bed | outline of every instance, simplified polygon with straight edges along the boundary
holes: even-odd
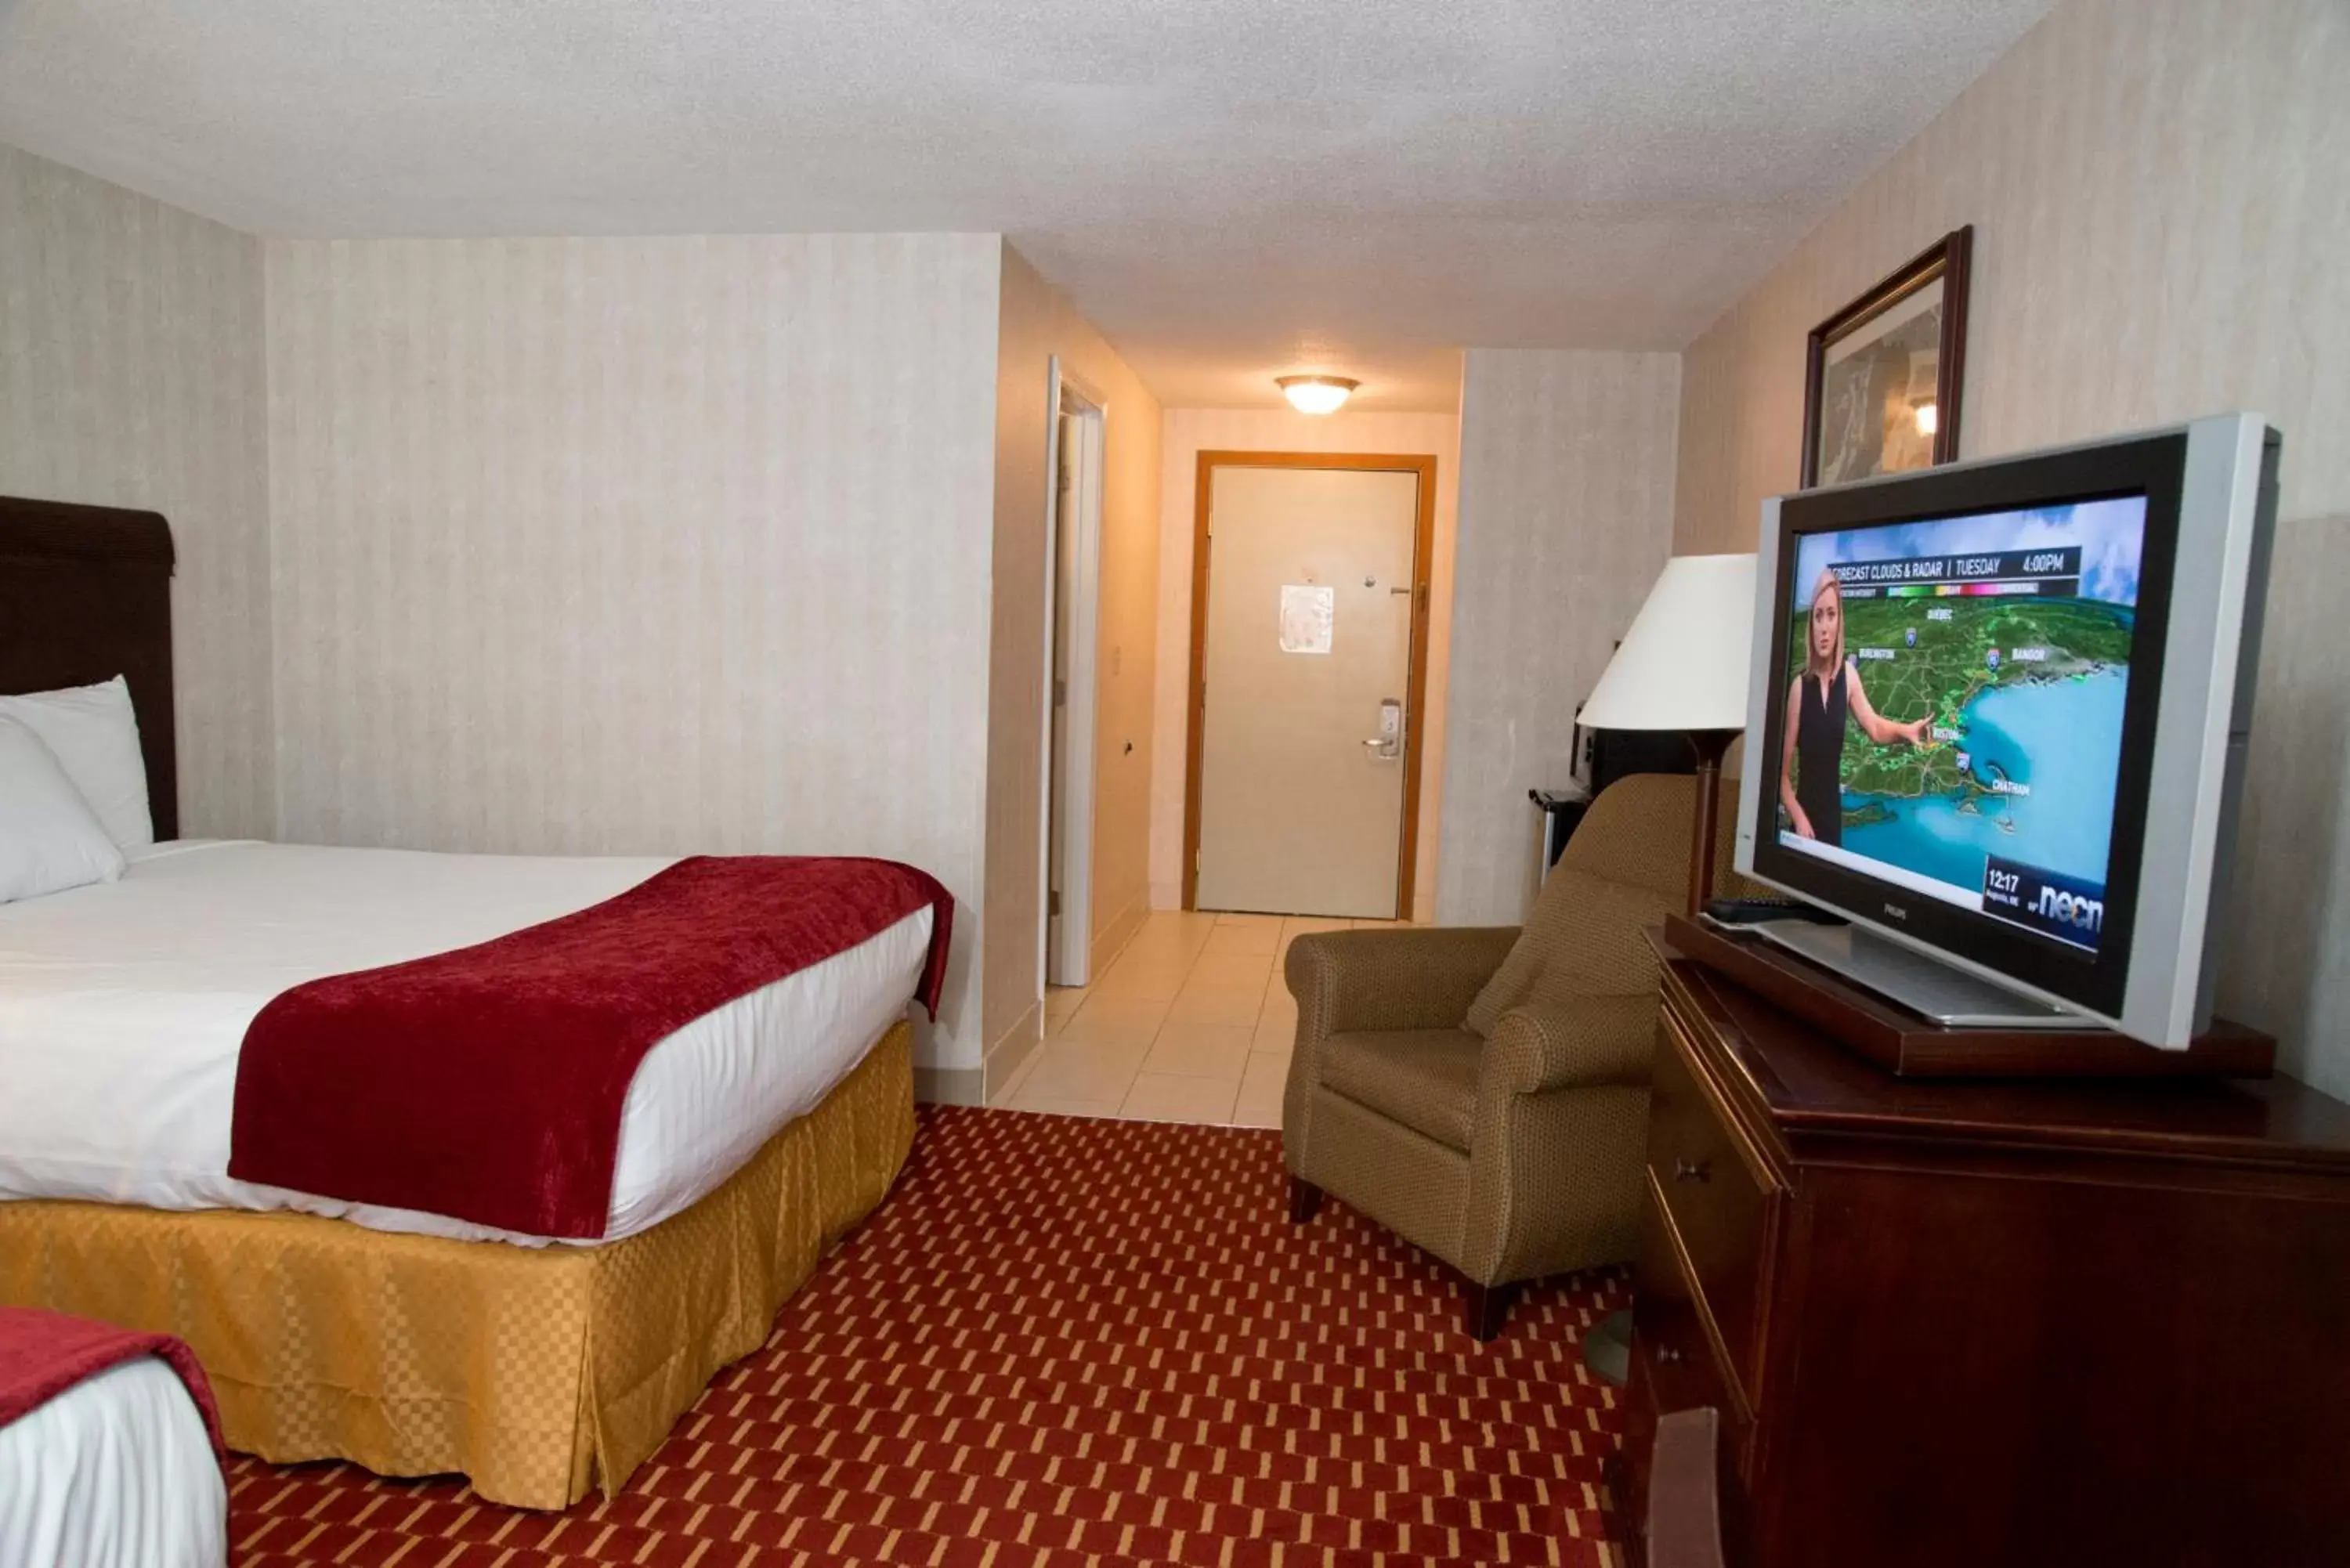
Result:
[[[222,1568],[227,1559],[227,1496],[205,1379],[184,1345],[51,1314],[0,1308],[0,1568]]]
[[[12,1092],[0,1100],[0,1303],[47,1307],[182,1338],[210,1374],[228,1445],[281,1463],[340,1457],[390,1476],[458,1472],[496,1501],[551,1509],[625,1481],[721,1366],[756,1347],[825,1250],[880,1200],[911,1147],[911,1034],[905,1007],[931,942],[931,911],[910,913],[856,946],[697,1017],[651,1047],[627,1086],[608,1212],[595,1235],[543,1234],[230,1178],[227,1153],[240,1040],[272,998],[308,981],[422,957],[562,918],[659,880],[669,861],[452,856],[178,839],[172,718],[168,528],[157,514],[0,500],[0,695],[124,677],[136,711],[157,845],[134,853],[119,880],[0,907],[0,1055]]]

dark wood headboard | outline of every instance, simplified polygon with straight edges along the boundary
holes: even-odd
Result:
[[[167,522],[155,513],[0,496],[0,695],[98,683],[122,674],[129,686],[142,741],[153,828],[159,840],[178,837],[170,585],[175,556]]]

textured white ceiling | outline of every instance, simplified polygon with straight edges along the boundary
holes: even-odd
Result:
[[[1451,408],[1461,346],[1679,348],[2047,9],[2048,0],[0,0],[0,138],[245,229],[342,236],[961,229],[1004,232],[1107,332],[1169,405],[1263,405],[1276,371],[1332,369],[1364,379],[1364,408]]]

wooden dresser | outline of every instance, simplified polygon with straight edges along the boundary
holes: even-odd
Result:
[[[1667,947],[1625,1447],[1616,1492],[1627,1530],[1647,1517],[1648,1460],[1659,1414],[1717,1407],[1729,1562],[1752,1568],[2153,1568],[2168,1563],[2287,1568],[2350,1563],[2350,1107],[2291,1081],[1926,1082],[1892,1076]]]

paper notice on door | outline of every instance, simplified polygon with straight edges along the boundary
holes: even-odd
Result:
[[[1336,591],[1331,587],[1285,584],[1281,587],[1279,622],[1280,649],[1283,652],[1327,655],[1331,652]]]

